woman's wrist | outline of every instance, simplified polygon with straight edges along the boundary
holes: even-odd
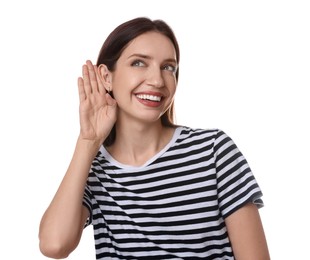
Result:
[[[86,154],[90,154],[94,157],[97,153],[99,149],[103,142],[104,141],[98,140],[94,140],[86,139],[80,136],[79,135],[77,142],[76,148],[77,150],[81,150]]]

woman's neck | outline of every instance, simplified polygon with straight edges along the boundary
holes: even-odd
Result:
[[[161,150],[168,144],[172,137],[174,132],[174,128],[170,127],[163,126],[160,121],[150,124],[143,124],[135,122],[128,123],[124,125],[119,122],[116,125],[116,137],[115,141],[111,146],[107,147],[108,152],[112,155],[112,157],[121,163],[134,166],[141,166]]]

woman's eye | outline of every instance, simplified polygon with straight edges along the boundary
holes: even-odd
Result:
[[[134,60],[136,61],[132,62],[131,66],[135,66],[140,67],[145,66],[145,63],[143,61],[139,60]]]
[[[167,64],[169,65],[167,65],[163,66],[163,70],[171,71],[172,72],[176,72],[176,67],[172,65]]]

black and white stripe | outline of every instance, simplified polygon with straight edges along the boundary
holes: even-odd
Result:
[[[221,130],[213,130],[193,129],[185,127],[178,127],[171,142],[159,153],[141,167],[134,167],[121,164],[113,159],[102,146],[92,165],[84,195],[84,205],[88,207],[91,213],[89,224],[93,224],[97,259],[234,259],[226,229],[224,219],[246,203],[251,201],[261,206],[261,191],[245,159],[232,140]]]

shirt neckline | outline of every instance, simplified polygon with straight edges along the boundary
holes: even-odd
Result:
[[[126,164],[124,164],[115,159],[106,149],[103,145],[101,146],[99,151],[100,151],[103,157],[112,164],[118,167],[118,168],[127,169],[140,169],[146,167],[156,160],[172,146],[178,138],[179,137],[183,127],[182,126],[178,126],[174,131],[173,135],[171,139],[166,145],[163,149],[162,149],[156,154],[144,163],[143,165],[139,166],[134,166]]]

